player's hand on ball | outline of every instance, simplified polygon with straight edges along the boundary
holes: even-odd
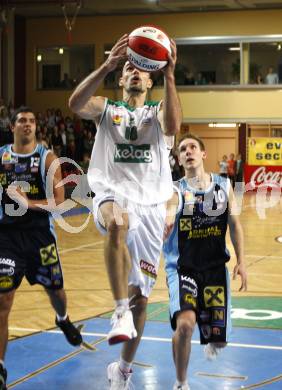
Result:
[[[173,75],[174,74],[177,57],[177,49],[175,41],[172,39],[170,39],[171,49],[171,53],[168,53],[168,63],[166,67],[162,69],[162,73],[163,72],[165,76]]]
[[[109,71],[109,72],[115,69],[120,61],[121,60],[127,58],[126,49],[127,49],[128,41],[128,34],[124,34],[116,43],[111,50],[109,55],[105,63]]]

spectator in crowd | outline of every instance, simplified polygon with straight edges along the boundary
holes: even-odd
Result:
[[[264,81],[262,76],[259,72],[259,74],[257,74],[256,78],[255,83],[259,85],[264,83]]]
[[[206,79],[203,77],[202,72],[198,72],[197,75],[195,82],[195,85],[206,85],[207,83]]]
[[[236,183],[238,182],[242,183],[244,179],[243,176],[244,168],[244,164],[242,160],[241,154],[238,154],[236,160],[236,168],[235,177]]]
[[[64,73],[64,77],[62,81],[60,83],[60,87],[63,88],[69,89],[73,88],[74,84],[75,84],[73,80],[69,77],[68,73]]]
[[[86,151],[83,155],[83,159],[80,163],[80,165],[82,169],[85,174],[88,172],[88,169],[90,161],[90,156]]]
[[[10,120],[8,115],[8,111],[6,107],[4,106],[3,105],[0,111],[0,142],[1,146],[5,144],[10,142],[12,137],[10,130]]]
[[[220,176],[227,178],[228,176],[228,167],[227,156],[225,155],[223,155],[222,160],[218,162],[219,166],[219,172]]]
[[[63,142],[61,134],[59,134],[58,126],[54,126],[53,131],[52,138],[51,136],[51,141],[54,153],[55,153],[58,158],[59,156],[60,158],[63,147]]]
[[[185,85],[195,85],[195,80],[193,72],[190,71],[186,73],[185,81]]]
[[[56,123],[55,120],[55,114],[54,109],[47,109],[46,112],[46,121],[45,119],[48,129],[53,129]]]
[[[41,131],[37,131],[36,134],[36,139],[37,143],[42,145],[47,149],[49,149],[49,147],[47,143],[43,138],[42,133]]]
[[[267,76],[266,74],[265,83],[268,84],[277,84],[279,83],[278,74],[274,72],[274,71],[273,67],[269,67],[268,72]]]
[[[234,188],[235,182],[236,164],[235,157],[234,153],[231,153],[229,157],[228,164],[228,176],[231,182],[233,188]]]

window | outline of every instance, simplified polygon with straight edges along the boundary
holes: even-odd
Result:
[[[37,89],[71,89],[76,85],[92,71],[94,66],[94,47],[92,46],[82,45],[84,46],[66,46],[43,48],[38,48],[36,57],[37,65]]]
[[[251,43],[249,49],[249,55],[250,59],[249,66],[249,82],[253,84],[269,84],[267,85],[282,83],[282,44],[279,40],[274,42],[267,42]]]
[[[239,84],[240,80],[240,48],[239,44],[204,44],[178,45],[178,64],[176,68],[176,84],[181,85],[208,85],[217,84],[221,85],[226,84]]]

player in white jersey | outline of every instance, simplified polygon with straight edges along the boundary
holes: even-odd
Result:
[[[93,119],[98,127],[88,174],[89,183],[96,196],[94,200],[94,219],[99,230],[107,235],[105,246],[105,260],[112,292],[116,304],[116,308],[112,319],[113,327],[107,337],[110,344],[125,341],[119,363],[113,363],[107,368],[111,389],[128,389],[132,362],[142,335],[145,322],[147,300],[157,276],[163,234],[166,202],[172,195],[172,184],[166,143],[163,136],[174,136],[180,128],[181,120],[181,109],[175,86],[174,72],[176,60],[176,44],[171,40],[171,49],[172,53],[169,57],[168,64],[163,70],[164,78],[164,99],[159,103],[149,103],[145,101],[147,92],[152,86],[151,74],[136,69],[127,61],[124,66],[119,85],[123,90],[123,102],[114,102],[104,97],[94,96],[97,89],[107,74],[116,68],[120,60],[125,59],[128,41],[127,33],[119,39],[112,49],[107,60],[75,89],[69,101],[70,109],[86,119]]]

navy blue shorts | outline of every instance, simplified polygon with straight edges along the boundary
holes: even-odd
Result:
[[[170,270],[167,276],[170,300],[170,316],[172,329],[176,330],[176,320],[179,313],[186,310],[191,310],[195,311],[200,334],[201,344],[206,344],[210,342],[227,342],[231,331],[231,302],[228,269],[223,265],[212,269],[200,272],[192,270]]]
[[[32,286],[34,284],[39,284],[48,289],[59,289],[63,287],[63,276],[55,238],[49,230],[44,229],[36,230],[32,229],[20,230],[9,227],[5,229],[1,227],[0,232],[0,293],[7,292],[19,287],[24,276]]]

